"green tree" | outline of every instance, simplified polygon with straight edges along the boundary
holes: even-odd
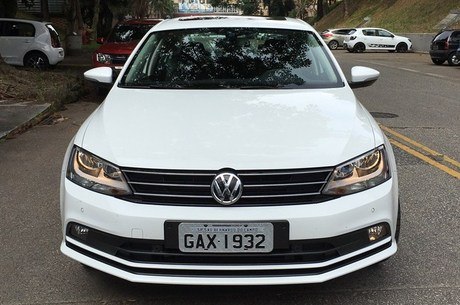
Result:
[[[141,19],[146,17],[150,14],[149,13],[150,0],[134,0],[132,1],[131,2],[131,11],[133,16]]]
[[[150,3],[154,12],[156,16],[157,17],[162,18],[166,18],[167,16],[171,16],[174,12],[174,4],[172,0],[150,0]]]
[[[243,15],[256,15],[258,12],[259,14],[259,6],[260,2],[257,0],[240,0],[239,5],[243,13]]]
[[[296,5],[295,10],[295,17],[303,20],[307,19],[308,15],[308,9],[314,2],[314,0],[297,0],[295,4]]]
[[[13,18],[16,16],[17,8],[17,1],[15,0],[0,0],[0,17],[5,18]]]
[[[271,0],[269,3],[269,15],[277,17],[282,16],[288,16],[290,12],[291,11],[295,9],[295,5],[294,0]]]

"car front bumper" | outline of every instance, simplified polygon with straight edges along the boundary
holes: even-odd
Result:
[[[86,265],[132,282],[175,284],[210,285],[248,285],[314,283],[323,282],[346,274],[376,263],[393,255],[397,249],[395,238],[396,224],[398,209],[397,186],[394,179],[366,191],[315,204],[257,207],[193,207],[139,204],[96,193],[85,189],[64,178],[61,182],[61,208],[63,227],[63,239],[60,250],[66,255]],[[244,256],[231,263],[207,259],[207,253],[200,255],[202,260],[187,261],[187,256],[179,261],[173,259],[184,255],[178,251],[172,251],[174,255],[164,249],[157,250],[165,255],[144,255],[145,260],[131,259],[127,256],[121,256],[113,248],[76,239],[69,232],[68,227],[69,223],[78,223],[106,235],[108,239],[119,239],[147,244],[151,241],[162,245],[168,235],[165,224],[172,222],[201,222],[205,223],[252,222],[278,222],[288,223],[287,235],[290,243],[294,244],[300,242],[309,243],[313,241],[335,239],[354,234],[376,224],[387,223],[391,233],[382,239],[319,261],[304,260],[299,256],[291,262],[285,260],[255,263],[244,261]]]

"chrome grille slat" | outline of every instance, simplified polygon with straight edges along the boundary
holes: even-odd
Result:
[[[145,193],[139,193],[135,192],[134,194],[136,195],[154,197],[170,197],[189,198],[198,198],[209,199],[213,197],[211,196],[203,196],[187,195],[169,194],[163,194]]]
[[[293,197],[310,196],[319,195],[320,193],[321,192],[317,192],[313,193],[305,193],[289,194],[271,195],[256,195],[242,196],[242,198],[269,198],[288,197]]]
[[[178,184],[162,183],[158,183],[140,182],[131,182],[129,181],[130,184],[141,185],[161,186],[178,187],[187,187],[206,188],[210,188],[210,186],[208,185],[202,185],[184,184]]]
[[[269,184],[261,184],[247,185],[243,187],[247,188],[251,188],[258,187],[264,188],[262,187],[273,187],[292,186],[297,186],[306,185],[323,184],[327,182],[328,181],[320,181],[318,182],[312,182],[298,183],[294,183],[288,184],[290,183],[280,184],[275,184],[277,183]]]
[[[268,205],[307,204],[320,202],[331,198],[331,196],[322,195],[321,192],[331,175],[333,168],[318,168],[314,169],[262,170],[251,170],[235,171],[243,185],[243,195],[234,205],[241,206]],[[211,195],[211,184],[214,178],[220,171],[167,170],[128,168],[122,170],[134,194],[122,198],[139,203],[194,206],[220,206]]]
[[[293,175],[306,174],[307,174],[328,172],[328,173],[332,170],[330,169],[324,169],[322,170],[308,170],[296,172],[295,171],[277,172],[276,171],[270,172],[260,172],[256,171],[253,173],[247,173],[243,172],[237,175],[241,176],[239,177],[250,176],[260,176],[279,175],[288,175],[295,174]]]
[[[155,171],[139,170],[125,169],[127,170],[123,170],[123,172],[128,173],[136,173],[154,175],[170,175],[189,176],[208,176],[213,177],[216,175],[212,173],[187,172],[163,172]]]

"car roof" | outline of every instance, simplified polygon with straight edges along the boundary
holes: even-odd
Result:
[[[42,21],[38,21],[26,19],[7,18],[6,18],[0,18],[0,21],[10,21],[21,22],[25,22],[35,24],[45,25],[52,24],[51,22]]]
[[[375,27],[367,27],[363,28],[356,28],[356,30],[382,30],[389,31],[389,30],[381,28]]]
[[[155,31],[174,30],[192,28],[206,28],[227,27],[231,28],[238,27],[267,28],[273,28],[299,30],[315,31],[310,25],[303,21],[297,19],[284,17],[277,18],[253,16],[227,16],[214,15],[210,16],[198,16],[182,17],[171,19],[167,19],[162,22],[153,28],[151,31]]]
[[[118,24],[125,25],[144,25],[142,24],[150,25],[154,25],[164,20],[162,19],[153,19],[147,18],[149,19],[130,19],[119,22]]]

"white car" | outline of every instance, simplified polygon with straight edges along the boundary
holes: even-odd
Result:
[[[394,34],[384,29],[376,28],[357,28],[355,33],[347,37],[344,41],[344,49],[346,49],[350,52],[363,52],[367,50],[385,50],[393,53],[394,51],[403,53],[412,49],[412,43],[410,39],[406,37],[394,35]]]
[[[171,19],[162,22],[149,31],[128,59],[105,100],[85,122],[70,143],[65,156],[61,178],[62,252],[85,265],[133,282],[201,285],[247,285],[308,283],[323,282],[380,262],[396,253],[399,231],[398,181],[395,160],[390,144],[372,117],[357,100],[351,88],[370,85],[379,77],[379,71],[363,67],[353,67],[349,84],[338,64],[317,32],[303,21],[293,19],[277,20],[262,17],[212,16]],[[106,66],[86,71],[86,79],[105,83],[112,83],[112,70]]]
[[[44,69],[57,64],[64,59],[64,49],[62,48],[58,33],[50,23],[27,20],[17,19],[0,18],[0,55],[6,63],[13,65],[25,66],[40,69]]]

